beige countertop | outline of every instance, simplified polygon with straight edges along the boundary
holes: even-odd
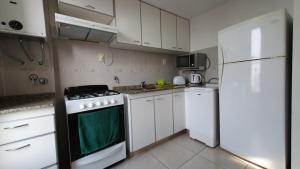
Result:
[[[128,94],[140,94],[144,93],[160,91],[169,90],[177,89],[182,88],[196,87],[211,88],[218,88],[217,85],[213,85],[209,84],[210,85],[193,86],[189,85],[185,86],[185,85],[182,86],[168,85],[161,87],[157,87],[153,84],[148,84],[150,85],[147,85],[143,88],[142,88],[138,85],[126,86],[114,87],[113,90],[115,90],[121,93]]]
[[[42,94],[27,95],[13,96],[8,96],[0,97],[0,115],[2,114],[13,113],[21,111],[31,110],[43,108],[52,107],[54,106],[54,103],[55,93],[44,93]]]

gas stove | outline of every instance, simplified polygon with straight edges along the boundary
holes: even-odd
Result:
[[[65,89],[64,93],[67,112],[68,114],[77,113],[98,109],[115,106],[124,104],[123,95],[116,91],[110,90],[109,89],[107,85],[92,85],[88,86],[84,86],[70,87]]]

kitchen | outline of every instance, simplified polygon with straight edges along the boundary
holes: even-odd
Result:
[[[297,90],[298,76],[299,16],[299,2],[291,0],[242,1],[238,0],[165,1],[145,0],[106,0],[96,1],[66,0],[12,1],[3,0],[0,4],[1,31],[0,38],[0,147],[0,169],[23,168],[77,168],[82,169],[105,168],[197,168],[201,169],[220,168],[230,169],[237,168],[248,168],[297,169],[299,158],[298,113],[299,109],[296,101],[299,97]],[[293,62],[289,59],[293,47]],[[241,84],[246,85],[252,93],[245,89]],[[244,35],[248,31],[252,33],[250,37]],[[268,20],[272,24],[268,28]]]

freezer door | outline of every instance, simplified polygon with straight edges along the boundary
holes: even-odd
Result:
[[[219,64],[227,63],[265,58],[281,56],[287,56],[287,19],[285,10],[281,10],[250,20],[246,21],[234,26],[228,28],[219,32],[218,36],[219,48]]]
[[[276,59],[268,59],[230,64],[225,64],[224,69],[222,83],[220,90],[220,137],[221,147],[252,162],[260,165],[266,168],[275,169],[284,169],[286,162],[286,122],[286,75],[286,60],[284,56]]]

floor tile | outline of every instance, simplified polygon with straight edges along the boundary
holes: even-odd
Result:
[[[158,146],[151,150],[150,151],[157,159],[170,169],[176,169],[182,165],[196,154],[191,151],[180,146],[172,142],[168,142]]]
[[[181,167],[179,168],[182,169],[223,169],[210,161],[205,159],[202,157],[198,155],[196,156]]]
[[[198,153],[206,148],[205,144],[204,144],[189,137],[188,134],[184,134],[172,140],[173,141],[178,144],[186,148],[195,153]]]
[[[145,154],[138,156],[138,157],[127,160],[120,164],[114,167],[111,168],[116,169],[167,169],[165,166],[156,159],[149,153],[145,153]]]
[[[213,148],[206,148],[206,149],[200,152],[199,155],[208,160],[209,160],[217,165],[226,169],[245,169],[248,164],[247,162],[236,157],[226,152],[219,148],[211,149]]]

